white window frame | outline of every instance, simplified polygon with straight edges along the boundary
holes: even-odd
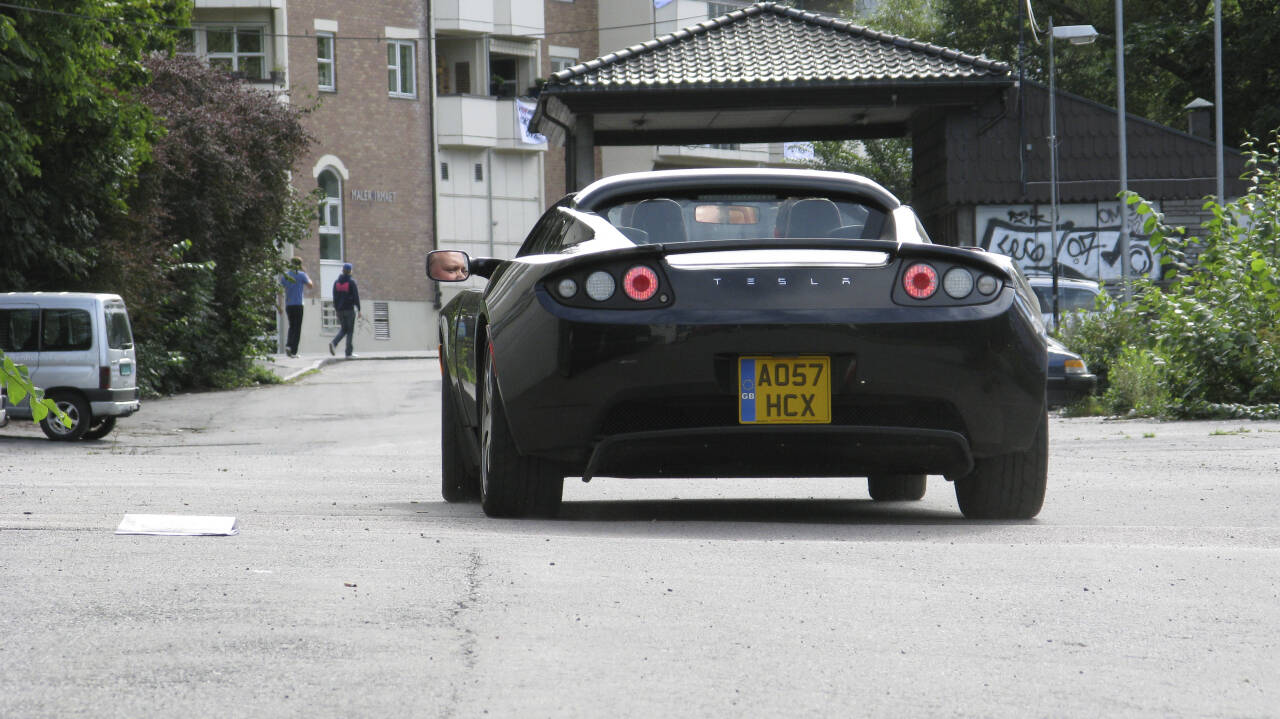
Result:
[[[317,31],[317,74],[318,90],[325,92],[336,92],[336,38],[335,33],[327,31]],[[328,58],[322,55],[319,43],[322,39],[327,41]],[[322,68],[328,67],[330,80],[329,84],[324,84]]]
[[[325,333],[336,333],[340,328],[340,323],[337,316],[333,300],[321,300],[321,330]]]
[[[411,40],[390,39],[387,44],[388,56],[388,94],[392,97],[411,99],[417,99],[416,72],[416,42]],[[407,47],[409,55],[407,66],[405,64],[403,51]],[[406,87],[410,88],[411,92],[404,92]]]
[[[321,198],[319,212],[319,217],[317,235],[336,235],[338,239],[338,258],[321,258],[322,260],[341,261],[345,259],[345,237],[343,231],[343,195],[345,184],[342,173],[335,167],[325,167],[317,176],[317,181],[324,173],[331,173],[337,180],[338,189],[336,197],[326,195]],[[337,225],[326,224],[336,213]]]
[[[736,10],[740,10],[749,3],[730,0],[712,0],[707,3],[708,19],[720,16]]]
[[[270,48],[270,35],[268,26],[263,23],[209,23],[205,24],[194,24],[190,29],[192,36],[192,51],[179,53],[198,57],[211,65],[213,60],[227,59],[231,61],[232,72],[238,73],[242,72],[240,68],[241,58],[261,58],[261,76],[246,78],[255,81],[267,81],[270,77],[269,73],[272,66]],[[208,35],[210,31],[229,31],[233,39],[233,50],[229,52],[209,52],[208,47]],[[261,38],[261,52],[239,52],[239,34],[246,31],[256,31]]]
[[[580,54],[578,48],[558,46],[552,45],[549,49],[549,58],[550,74],[554,74],[561,70],[567,69],[579,63],[579,58]]]

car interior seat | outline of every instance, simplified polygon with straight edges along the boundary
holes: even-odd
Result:
[[[790,238],[812,238],[827,237],[828,233],[841,226],[841,218],[839,210],[833,201],[823,198],[808,198],[798,200],[790,207],[786,217],[786,226],[783,236]]]
[[[650,243],[685,242],[687,239],[682,208],[678,202],[665,198],[642,200],[636,207],[630,225],[646,232]]]

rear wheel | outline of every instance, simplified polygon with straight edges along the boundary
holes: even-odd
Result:
[[[55,441],[75,441],[81,439],[88,430],[92,419],[90,405],[81,395],[73,393],[56,393],[49,396],[60,410],[68,415],[72,423],[70,427],[65,426],[57,415],[51,412],[40,422],[41,429],[48,438]]]
[[[987,458],[976,459],[973,470],[966,476],[956,479],[955,490],[960,510],[966,518],[981,519],[1026,519],[1036,516],[1042,507],[1047,485],[1048,430],[1046,413],[1042,418],[1036,437],[1028,450]]]
[[[83,439],[88,440],[95,440],[103,438],[113,430],[115,426],[117,417],[113,416],[96,417],[88,430],[83,434]]]
[[[898,474],[896,475],[881,475],[868,477],[868,488],[871,498],[876,501],[913,501],[922,499],[926,489],[926,474]]]
[[[563,478],[562,470],[554,462],[519,454],[513,440],[491,361],[486,363],[481,415],[480,462],[481,505],[486,515],[493,517],[521,517],[532,516],[553,517],[558,511],[562,500]]]
[[[441,401],[441,439],[442,461],[441,492],[446,502],[457,502],[474,501],[480,497],[478,466],[474,457],[468,455],[469,446],[463,433],[469,431],[462,423],[461,414],[458,410],[450,376],[446,373],[442,378]]]

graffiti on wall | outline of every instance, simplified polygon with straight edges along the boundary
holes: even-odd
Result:
[[[1060,205],[1056,241],[1061,275],[1108,281],[1122,278],[1122,232],[1128,234],[1131,268],[1134,276],[1146,275],[1155,281],[1160,278],[1160,262],[1141,230],[1141,219],[1132,212],[1123,213],[1119,202]],[[980,206],[975,213],[975,235],[984,249],[1011,257],[1027,273],[1051,273],[1053,240],[1050,230],[1050,207],[1045,205]]]

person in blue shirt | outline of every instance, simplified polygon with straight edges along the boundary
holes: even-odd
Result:
[[[291,269],[279,277],[279,282],[284,288],[284,309],[288,322],[288,332],[286,344],[286,352],[289,357],[296,357],[298,349],[303,319],[303,296],[304,290],[314,287],[314,283],[303,269],[301,258],[295,257],[291,259]]]
[[[335,353],[336,345],[345,337],[346,342],[345,351],[345,357],[353,357],[353,338],[355,322],[361,310],[359,294],[357,284],[352,276],[353,266],[350,262],[343,264],[342,274],[334,281],[332,296],[334,308],[339,320],[341,329],[337,336],[329,343],[329,351],[331,355]]]

